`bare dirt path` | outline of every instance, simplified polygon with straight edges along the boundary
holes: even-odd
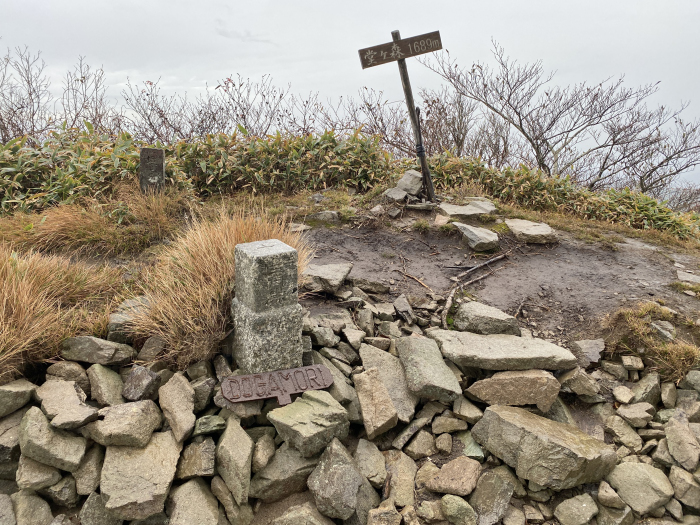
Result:
[[[669,284],[676,280],[677,262],[692,270],[698,270],[700,261],[695,257],[677,254],[631,239],[615,245],[615,250],[600,244],[586,244],[563,232],[559,232],[560,243],[553,246],[522,246],[513,250],[508,259],[492,265],[499,270],[467,290],[479,300],[512,314],[522,305],[521,315],[535,333],[541,337],[572,340],[599,337],[603,331],[600,320],[608,313],[643,300],[663,299],[666,305],[690,316],[697,316],[700,301],[670,288]],[[401,232],[383,228],[327,228],[319,227],[305,234],[316,250],[315,265],[350,261],[355,265],[350,275],[384,282],[392,286],[391,295],[425,296],[430,290],[442,295],[453,285],[451,278],[463,271],[449,266],[462,266],[466,268],[479,262],[461,242],[457,234]],[[332,308],[333,301],[306,301],[312,309]],[[422,282],[424,286],[404,274],[414,277]]]

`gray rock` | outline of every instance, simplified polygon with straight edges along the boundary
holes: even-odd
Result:
[[[90,396],[90,383],[85,370],[80,364],[70,361],[60,361],[48,367],[46,371],[46,381],[49,381],[53,379],[58,379],[66,381],[72,381],[76,382],[86,395]]]
[[[607,476],[606,480],[617,492],[621,499],[635,511],[640,514],[646,514],[666,504],[674,494],[674,489],[664,472],[648,464],[627,462],[618,464]]]
[[[482,368],[488,370],[521,370],[540,369],[551,370],[570,369],[576,366],[577,360],[570,351],[543,340],[522,338],[516,336],[499,334],[495,335],[481,335],[468,332],[460,332],[438,329],[430,331],[428,336],[436,341],[444,357],[450,360],[460,367]]]
[[[0,386],[0,417],[6,416],[21,408],[29,402],[37,387],[32,383],[24,379],[19,379]]]
[[[123,519],[113,516],[105,507],[104,499],[102,495],[93,491],[88,497],[80,511],[79,517],[81,525],[122,525]]]
[[[700,484],[697,482],[692,474],[676,466],[672,466],[668,478],[674,490],[675,498],[688,507],[696,511],[700,511]]]
[[[191,435],[193,430],[195,421],[194,408],[194,390],[182,373],[176,373],[167,383],[159,388],[158,392],[160,405],[166,419],[170,425],[174,436],[178,441],[182,441]]]
[[[19,441],[20,431],[20,424],[25,413],[30,407],[23,407],[0,420],[0,465],[16,464],[20,455]]]
[[[642,449],[643,443],[642,439],[628,423],[619,416],[610,416],[605,421],[605,430],[612,434],[616,442],[620,443],[632,450],[638,452]]]
[[[116,517],[127,520],[144,519],[163,510],[166,498],[173,480],[182,444],[176,440],[171,431],[153,434],[146,448],[107,446],[101,475],[100,489],[107,510]]]
[[[444,416],[439,416],[434,419],[432,425],[432,430],[433,434],[438,435],[443,433],[447,433],[459,431],[467,429],[467,423],[463,420],[452,417],[449,414]]]
[[[387,475],[386,467],[384,457],[375,444],[370,441],[360,438],[354,456],[357,467],[362,475],[367,478],[371,485],[375,488],[379,489],[383,488]]]
[[[581,368],[578,367],[565,373],[558,377],[560,383],[563,391],[577,394],[578,395],[587,395],[592,396],[598,394],[600,390],[598,383],[592,378]]]
[[[154,399],[160,385],[160,377],[157,373],[142,366],[134,365],[128,377],[123,386],[122,395],[125,399],[132,401],[139,401],[147,399]]]
[[[67,475],[60,480],[55,484],[41,491],[43,495],[49,498],[56,506],[66,508],[72,508],[76,506],[79,500],[79,496],[76,491],[76,485],[74,477],[71,475]]]
[[[438,451],[435,445],[435,439],[431,433],[425,430],[420,430],[412,439],[404,449],[405,453],[414,460],[419,460],[425,457],[436,455]]]
[[[602,339],[597,339],[595,340],[582,340],[573,342],[571,346],[574,353],[579,361],[579,366],[585,369],[592,363],[599,363],[601,354],[605,349],[605,341]]]
[[[252,459],[252,472],[255,473],[263,469],[269,462],[275,454],[276,450],[274,439],[272,435],[268,434],[263,434],[255,443]]]
[[[480,420],[483,415],[483,411],[477,407],[463,396],[459,396],[455,401],[453,405],[453,412],[454,416],[471,424],[474,424]]]
[[[397,187],[393,187],[395,188],[390,188],[384,191],[382,195],[388,200],[392,202],[399,202],[404,201],[408,194],[403,190]]]
[[[102,339],[91,336],[79,336],[66,339],[61,345],[61,357],[70,361],[77,361],[103,365],[123,365],[128,363],[136,357],[136,352],[131,346]]]
[[[558,490],[574,487],[583,483],[597,482],[613,468],[617,459],[614,448],[585,434],[575,427],[542,418],[517,407],[493,406],[485,410],[484,417],[472,428],[472,435],[476,440],[493,454],[515,469],[518,476],[533,481],[542,486]],[[519,447],[514,447],[512,443],[520,443]]]
[[[496,208],[491,201],[484,199],[475,200],[466,205],[462,206],[445,203],[441,203],[438,208],[438,213],[460,221],[475,219],[482,215],[486,215],[496,213]]]
[[[100,420],[90,423],[84,427],[83,434],[104,446],[125,446],[142,448],[147,445],[153,432],[160,428],[162,420],[160,411],[155,403],[149,400],[121,404],[104,408],[99,411]]]
[[[378,368],[368,368],[362,373],[354,375],[354,380],[362,415],[362,419],[369,439],[373,439],[379,435],[396,426],[398,419],[397,412],[387,389],[380,379]]]
[[[598,514],[598,508],[592,497],[588,494],[584,494],[564,500],[556,508],[554,512],[555,516],[562,525],[586,525],[592,518]]]
[[[688,272],[677,270],[677,277],[679,281],[695,284],[700,284],[700,276]]]
[[[4,494],[0,494],[0,525],[16,525],[16,521],[12,501],[9,495]]]
[[[316,265],[312,264],[303,272],[303,276],[309,278],[313,288],[322,290],[327,293],[333,294],[336,293],[352,269],[353,263],[340,263],[338,264]]]
[[[206,415],[199,418],[195,421],[195,426],[192,435],[192,437],[223,432],[226,427],[226,420],[222,417],[215,415]]]
[[[471,385],[467,390],[470,395],[490,405],[527,405],[534,404],[543,412],[547,412],[557,398],[561,385],[551,373],[543,370],[533,370],[517,371],[496,372],[491,378],[478,381]]]
[[[85,438],[72,435],[65,431],[53,428],[41,410],[36,407],[32,407],[25,414],[20,425],[20,447],[22,454],[43,464],[71,472],[77,469],[86,451],[86,442]]]
[[[403,190],[410,195],[417,196],[421,192],[423,184],[423,179],[422,174],[414,170],[407,170],[397,184],[396,188]]]
[[[338,212],[334,211],[325,210],[309,215],[305,218],[308,220],[315,221],[328,222],[333,223],[340,222],[340,216]]]
[[[307,484],[307,479],[318,463],[319,456],[308,458],[303,457],[299,451],[291,447],[287,443],[283,443],[266,467],[254,475],[250,483],[250,497],[259,499],[267,503],[278,501],[292,494],[305,491]]]
[[[52,486],[61,479],[61,474],[57,468],[45,465],[23,455],[19,457],[19,461],[16,478],[17,485],[20,490],[25,489],[36,491]]]
[[[460,304],[454,319],[454,325],[457,330],[466,331],[484,335],[501,334],[508,334],[520,337],[521,333],[517,320],[513,317],[496,308],[475,301],[471,301]]]
[[[93,445],[86,453],[78,468],[73,474],[76,484],[76,492],[80,495],[88,495],[95,491],[99,485],[105,452],[103,447],[99,445]]]
[[[509,505],[502,519],[503,525],[524,525],[527,523],[524,511],[517,508],[511,505]]]
[[[214,394],[214,390],[216,385],[216,379],[209,377],[204,377],[193,381],[190,383],[194,391],[194,406],[193,411],[196,413],[200,412],[206,408],[211,401]],[[239,403],[235,403],[234,405],[239,405]]]
[[[310,457],[320,452],[335,437],[342,439],[348,435],[349,424],[347,411],[326,391],[306,391],[292,403],[283,407],[277,408],[268,413],[267,418],[275,427],[279,435],[292,446],[298,450],[306,457]]]
[[[22,490],[15,493],[10,496],[13,505],[14,513],[17,525],[50,525],[53,519],[49,504],[30,490]]]
[[[213,494],[219,501],[225,510],[226,516],[230,522],[239,525],[249,525],[253,518],[253,511],[249,504],[238,505],[235,501],[231,493],[223,480],[218,476],[213,476],[211,483],[211,490]]]
[[[598,525],[633,525],[635,518],[631,508],[625,505],[624,509],[618,509],[601,506],[598,514],[596,517],[596,521]]]
[[[443,454],[448,455],[450,454],[452,450],[453,440],[451,434],[440,434],[435,440],[435,445],[438,451]]]
[[[86,371],[91,384],[91,398],[95,400],[102,406],[111,406],[123,403],[124,401],[121,394],[123,389],[123,381],[118,373],[100,364],[94,364]]]
[[[633,402],[638,403],[645,402],[655,406],[659,405],[661,395],[660,390],[660,379],[658,373],[649,373],[632,386],[632,390],[635,395]]]
[[[444,495],[441,500],[441,506],[443,514],[448,522],[454,525],[476,525],[478,518],[476,513],[472,507],[463,499],[454,495]]]
[[[219,439],[216,449],[216,458],[217,472],[226,483],[236,502],[240,505],[247,501],[250,486],[252,457],[254,442],[241,427],[239,422],[234,417],[229,417],[226,429]]]
[[[695,471],[700,461],[700,446],[693,431],[691,430],[687,420],[679,418],[671,418],[665,427],[665,435],[667,439],[668,450],[673,458],[677,461],[680,466],[689,471]]]
[[[362,423],[362,419],[359,399],[356,391],[348,382],[341,371],[320,353],[313,351],[312,356],[313,364],[321,364],[327,367],[333,377],[333,383],[328,390],[332,397],[342,405],[347,410],[349,421],[355,423]]]
[[[41,402],[41,408],[50,420],[53,427],[65,429],[74,429],[98,418],[98,410],[85,404],[86,395],[74,381],[52,380],[46,382],[37,389],[35,393],[37,400]]]
[[[217,499],[214,496],[205,482],[200,478],[195,478],[173,489],[168,500],[168,514],[170,517],[169,525],[189,525],[193,524],[204,525],[217,525],[219,516]]]
[[[158,356],[160,354],[164,351],[166,344],[164,340],[158,336],[150,336],[145,342],[138,354],[137,358],[139,361],[150,362],[154,361]]]
[[[677,393],[676,384],[668,382],[661,384],[661,399],[663,404],[665,408],[670,409],[676,406],[677,397]]]
[[[428,490],[445,494],[451,494],[459,496],[466,496],[472,493],[477,484],[481,471],[481,466],[479,462],[463,456],[450,461],[442,466],[438,474],[430,479],[425,486]]]
[[[655,407],[647,403],[635,403],[628,405],[623,405],[618,408],[617,413],[631,425],[636,428],[641,428],[646,426],[653,418],[656,412]]]
[[[597,499],[600,504],[604,506],[621,510],[625,508],[626,505],[610,485],[605,481],[601,481],[599,486]]]
[[[388,497],[394,500],[395,504],[400,507],[415,504],[414,487],[414,483],[417,471],[417,467],[414,461],[404,453],[398,450],[389,450],[384,453],[387,472],[387,476],[389,480],[389,490]]]
[[[403,366],[399,359],[390,354],[370,345],[362,344],[360,348],[360,356],[365,369],[373,368],[377,368],[381,382],[383,383],[387,390],[398,415],[399,420],[406,423],[410,422],[413,417],[419,398],[414,394],[409,389]]]
[[[373,491],[366,479],[360,472],[352,457],[342,444],[335,438],[322,454],[317,466],[308,478],[307,484],[314,497],[316,506],[321,513],[329,517],[347,520],[355,513],[358,506],[358,496],[360,492],[360,487],[364,484],[369,485],[364,489]],[[379,497],[375,495],[378,504]]]
[[[421,337],[401,337],[396,342],[396,348],[399,354],[399,358],[404,369],[407,385],[410,391],[422,398],[441,401],[447,403],[454,401],[461,393],[461,388],[457,379],[444,362],[442,355],[435,341]]]
[[[469,499],[469,503],[477,513],[478,517],[478,525],[493,525],[502,519],[507,510],[509,502],[514,490],[514,486],[502,477],[492,471],[486,471],[479,479],[474,490]]]
[[[271,525],[332,525],[335,523],[321,514],[311,502],[307,502],[301,505],[296,505],[291,507],[283,514],[271,522]]]
[[[499,249],[499,241],[498,234],[488,229],[471,226],[457,222],[453,222],[453,225],[462,233],[463,239],[473,251],[489,251]]]
[[[557,237],[553,229],[545,223],[537,223],[530,221],[519,219],[506,219],[505,223],[519,242],[542,244],[557,242]]]
[[[215,460],[216,446],[212,437],[207,437],[201,441],[191,443],[185,447],[179,460],[175,476],[176,479],[188,479],[199,476],[213,476],[215,473]]]

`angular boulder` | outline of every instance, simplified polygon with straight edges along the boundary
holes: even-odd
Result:
[[[606,480],[617,492],[620,498],[636,512],[640,514],[645,514],[666,504],[674,495],[674,489],[664,472],[648,464],[627,462],[618,464],[607,476]]]
[[[519,408],[503,406],[491,406],[484,413],[484,417],[472,428],[472,435],[479,443],[514,469],[517,475],[543,486],[557,490],[563,490],[587,483],[600,481],[615,465],[617,458],[615,448],[589,436],[573,426],[549,420]]]
[[[396,342],[396,348],[399,354],[400,361],[404,368],[406,380],[409,390],[421,398],[440,401],[444,403],[450,403],[462,394],[462,390],[457,379],[445,363],[436,342],[431,339],[420,337],[401,337]]]
[[[251,466],[254,442],[242,428],[239,422],[233,417],[229,417],[226,429],[219,439],[216,448],[216,464],[217,472],[225,482],[239,506],[247,501],[250,486],[251,472]]]
[[[143,448],[110,446],[106,450],[103,467],[101,472],[100,489],[106,509],[114,516],[126,520],[143,519],[162,511],[174,477],[182,444],[176,440],[171,431],[153,434],[147,446]]]
[[[471,301],[460,304],[454,319],[454,325],[457,330],[471,332],[484,335],[501,334],[520,336],[521,332],[517,320],[512,316],[507,314],[496,308],[475,301]]]
[[[61,345],[61,356],[66,360],[84,362],[95,364],[108,365],[125,365],[136,357],[136,353],[135,349],[128,345],[114,342],[90,336],[79,336],[66,339]]]
[[[123,389],[123,381],[118,373],[100,364],[94,364],[88,368],[87,373],[91,386],[91,398],[95,400],[102,406],[111,406],[123,403],[124,400],[121,394]]]
[[[193,524],[202,525],[217,525],[219,521],[218,502],[207,485],[202,478],[195,478],[173,489],[169,497],[168,504],[169,525],[189,525]]]
[[[379,378],[379,374],[377,368],[370,368],[354,376],[354,380],[362,415],[362,420],[369,439],[373,439],[379,435],[396,426],[398,420],[398,416],[388,392],[386,388]]]
[[[397,184],[396,187],[413,196],[417,196],[420,192],[422,190],[423,180],[422,174],[414,170],[407,170]]]
[[[543,413],[547,413],[558,396],[560,388],[560,383],[550,372],[542,370],[528,370],[524,371],[508,371],[495,373],[492,377],[477,381],[466,390],[470,395],[489,405],[536,405]]]
[[[540,223],[519,219],[506,219],[505,223],[519,242],[538,244],[544,244],[557,242],[557,237],[553,229],[548,225],[544,223]]]
[[[458,220],[466,220],[475,219],[483,215],[496,213],[496,207],[492,202],[486,199],[476,199],[465,205],[456,205],[445,203],[441,203],[437,210],[439,214],[444,215],[450,218]]]
[[[273,424],[279,435],[292,446],[301,452],[304,457],[311,457],[322,451],[334,437],[342,439],[347,436],[349,429],[349,423],[347,411],[327,392],[318,390],[305,392],[291,404],[270,411],[267,416],[269,421]]]
[[[476,227],[457,222],[451,223],[461,232],[464,240],[473,251],[489,251],[499,249],[499,241],[498,234],[491,230],[484,228]]]
[[[28,403],[37,387],[32,383],[24,379],[19,379],[0,386],[0,417],[3,417],[14,412]]]
[[[101,419],[84,426],[83,435],[104,446],[125,446],[142,448],[146,446],[150,440],[152,433],[161,426],[162,418],[161,413],[156,404],[150,400],[121,404],[101,409],[98,414]]]
[[[77,428],[98,418],[98,410],[85,404],[86,395],[74,381],[52,380],[46,382],[37,389],[35,395],[40,402],[43,411],[51,421],[53,427],[67,429]]]
[[[576,357],[568,350],[543,340],[537,339],[530,339],[509,335],[481,335],[468,332],[461,332],[439,329],[430,331],[428,336],[436,341],[444,357],[461,367],[481,368],[488,370],[527,370],[534,369],[557,370],[574,368],[577,363]]]
[[[479,462],[463,456],[455,459],[443,465],[439,472],[426,483],[424,487],[433,492],[463,496],[469,495],[475,488],[481,472],[481,466]]]
[[[178,441],[182,441],[190,436],[194,428],[195,421],[194,408],[195,391],[182,373],[176,373],[164,386],[160,387],[158,391],[160,408],[163,410],[164,415],[171,427],[173,434]]]
[[[307,487],[307,479],[318,463],[319,455],[308,458],[303,457],[299,451],[291,447],[287,443],[283,443],[277,451],[270,462],[251,479],[249,495],[253,498],[259,499],[267,503],[278,501],[292,494],[303,492]]]
[[[41,463],[70,472],[77,470],[86,451],[87,444],[86,439],[52,427],[43,412],[37,407],[32,407],[25,414],[20,425],[19,443],[22,454]]]
[[[333,294],[336,293],[352,269],[353,263],[340,263],[338,264],[317,265],[313,264],[308,265],[307,269],[303,272],[303,276],[310,280],[312,288],[321,290],[327,293]]]

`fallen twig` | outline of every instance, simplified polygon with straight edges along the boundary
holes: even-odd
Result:
[[[476,265],[456,276],[457,279],[461,278],[478,269],[488,265],[499,260],[506,258],[510,252],[507,252],[492,258],[480,264]]]
[[[434,293],[434,291],[428,286],[419,279],[418,278],[400,270],[396,269],[392,270],[399,273],[400,273],[405,277],[411,278],[420,284],[427,289],[432,293]]]

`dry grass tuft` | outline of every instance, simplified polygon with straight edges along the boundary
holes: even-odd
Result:
[[[138,337],[157,335],[166,340],[166,353],[162,358],[182,369],[197,361],[211,357],[230,328],[230,309],[235,274],[234,249],[237,244],[269,239],[279,239],[299,251],[299,274],[306,267],[311,257],[311,250],[298,233],[289,232],[285,221],[247,215],[241,211],[230,214],[222,206],[218,215],[208,220],[200,218],[195,219],[190,229],[180,235],[159,257],[155,265],[145,273],[141,292],[147,296],[152,306],[149,311],[135,318],[131,328]]]
[[[9,244],[0,244],[0,382],[19,375],[27,362],[39,362],[55,356],[63,339],[79,333],[90,333],[96,315],[90,312],[99,303],[107,301],[117,292],[120,274],[117,270],[93,267],[80,263],[72,263],[67,259],[57,256],[46,256],[36,253],[18,255]]]
[[[0,219],[0,241],[13,243],[18,249],[27,250],[32,249],[47,253],[64,253],[107,256],[139,252],[173,234],[181,225],[180,217],[188,204],[185,194],[173,190],[157,195],[142,195],[135,187],[123,185],[115,191],[115,199],[108,201],[85,200],[80,204],[62,205],[50,208],[39,214],[17,214]]]
[[[630,308],[621,309],[609,316],[606,322],[610,335],[607,339],[609,348],[616,352],[638,355],[644,360],[646,365],[659,372],[663,379],[678,382],[691,370],[700,364],[700,349],[696,343],[700,334],[700,328],[695,325],[692,320],[654,302],[645,302]],[[668,342],[663,340],[650,324],[659,320],[673,322],[678,334],[674,341]]]

